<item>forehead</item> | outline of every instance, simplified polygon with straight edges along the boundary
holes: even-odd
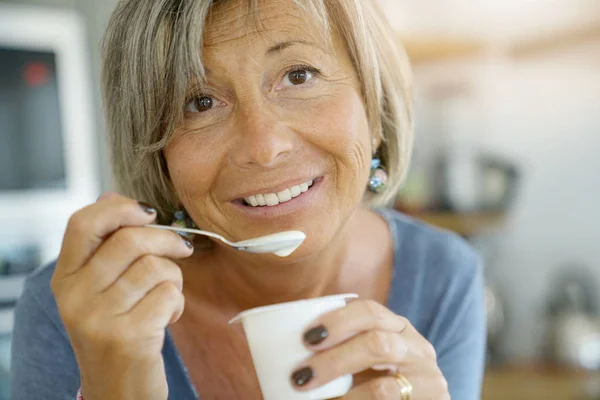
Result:
[[[328,27],[318,14],[296,4],[296,0],[259,0],[252,2],[245,0],[228,0],[215,5],[209,14],[206,23],[204,35],[204,47],[206,51],[229,45],[236,46],[255,44],[259,41],[264,44],[278,43],[283,40],[300,39],[310,42],[324,44],[328,42],[327,37]]]

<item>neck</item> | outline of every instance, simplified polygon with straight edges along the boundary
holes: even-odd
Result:
[[[336,293],[339,289],[339,277],[346,262],[353,229],[361,211],[357,211],[349,219],[330,243],[319,253],[291,262],[273,255],[261,256],[233,251],[216,246],[209,250],[199,252],[182,263],[182,270],[187,291],[186,295],[230,309],[234,312],[265,305],[316,297]]]

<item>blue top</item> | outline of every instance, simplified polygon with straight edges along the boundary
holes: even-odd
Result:
[[[484,285],[481,261],[474,251],[457,235],[433,228],[394,211],[378,210],[388,222],[394,239],[394,272],[387,306],[396,313],[409,319],[418,331],[434,345],[438,356],[438,364],[448,382],[451,398],[458,400],[478,400],[483,376],[485,347]],[[43,399],[48,400],[73,400],[80,385],[78,367],[67,334],[59,316],[49,284],[55,267],[54,263],[33,272],[26,281],[25,287],[16,309],[12,348],[11,400]],[[197,396],[167,329],[163,350],[170,400],[198,400]]]

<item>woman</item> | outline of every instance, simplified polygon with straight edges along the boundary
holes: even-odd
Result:
[[[15,323],[12,398],[72,399],[80,387],[85,400],[126,399],[261,399],[260,391],[242,330],[226,322],[240,311],[261,305],[347,292],[360,294],[360,299],[315,321],[299,339],[316,353],[290,373],[290,382],[298,391],[309,390],[348,373],[355,374],[354,387],[343,399],[478,399],[482,377],[484,346],[482,271],[476,254],[457,237],[428,227],[390,210],[375,208],[392,200],[406,172],[412,140],[411,108],[407,62],[397,51],[391,31],[374,1],[275,0],[181,1],[127,0],[119,4],[111,19],[104,44],[104,96],[115,173],[121,194],[109,193],[71,217],[57,262],[31,275],[18,305]],[[308,238],[289,258],[243,253],[199,237],[189,240],[174,233],[143,226],[156,220],[160,223],[193,224],[237,241],[283,230],[302,230]]]

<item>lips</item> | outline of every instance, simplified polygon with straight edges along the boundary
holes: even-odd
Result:
[[[291,186],[279,192],[267,193],[262,193],[242,198],[245,205],[253,207],[270,207],[279,205],[279,204],[287,202],[307,191],[313,184],[314,180],[309,180],[309,181],[296,185]]]

